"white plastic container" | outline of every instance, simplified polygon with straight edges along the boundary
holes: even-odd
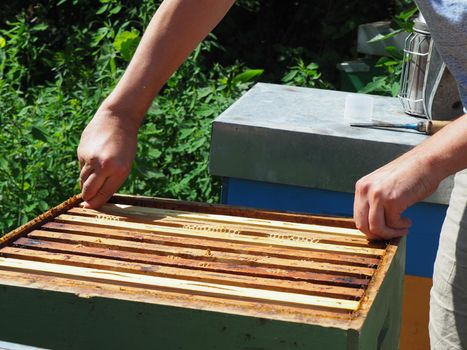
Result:
[[[356,122],[358,123],[367,122],[371,122],[373,115],[373,97],[369,95],[361,94],[348,94],[346,98],[345,104],[344,117],[344,122],[348,124]]]

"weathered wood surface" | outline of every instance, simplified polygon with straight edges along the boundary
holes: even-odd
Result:
[[[271,211],[259,209],[233,206],[218,204],[212,204],[163,198],[158,198],[152,197],[115,194],[109,201],[109,203],[134,206],[182,211],[196,213],[204,213],[224,215],[273,220],[307,224],[325,225],[336,227],[356,228],[354,221],[350,218],[335,217],[331,216],[309,215],[305,215],[298,213]]]
[[[356,276],[371,276],[375,270],[367,267],[348,266],[329,263],[296,260],[254,255],[253,254],[233,253],[216,250],[210,246],[202,248],[177,247],[160,244],[134,242],[114,239],[95,237],[65,233],[52,232],[39,230],[35,230],[27,235],[33,239],[54,241],[68,243],[76,243],[90,246],[103,247],[114,250],[146,253],[168,257],[181,257],[201,261],[230,263],[234,264],[250,266],[262,266],[270,268],[289,268],[294,270],[305,271],[326,272],[330,274]]]
[[[108,250],[104,249],[87,248],[86,252],[94,256],[102,256],[102,258],[55,252],[41,251],[32,251],[29,249],[10,247],[5,247],[2,252],[2,256],[20,259],[28,259],[28,260],[87,267],[112,271],[121,271],[139,274],[144,274],[163,277],[177,278],[194,281],[202,281],[206,282],[240,286],[248,286],[258,288],[262,288],[280,291],[301,293],[340,298],[344,299],[349,298],[361,297],[363,294],[363,289],[356,290],[353,288],[315,284],[308,282],[283,280],[277,279],[237,275],[201,270],[192,270],[163,265],[155,267],[150,261],[142,263],[122,261],[109,254]],[[53,244],[58,252],[62,246],[63,251],[70,251],[70,247],[62,244]]]
[[[364,238],[364,234],[355,229],[311,224],[304,224],[289,222],[243,217],[230,216],[217,214],[199,213],[195,213],[173,210],[141,207],[119,204],[105,204],[100,210],[100,212],[108,213],[117,215],[130,216],[133,218],[140,218],[145,221],[154,220],[168,219],[192,222],[200,222],[204,224],[210,223],[236,225],[250,229],[254,228],[258,231],[258,228],[289,230],[303,232],[330,233],[334,236],[339,235],[343,235],[354,236]],[[97,211],[81,208],[72,208],[69,212],[88,213],[94,214]]]
[[[289,258],[300,260],[311,260],[317,262],[333,262],[353,266],[372,266],[378,264],[379,259],[375,258],[314,251],[289,248],[283,249],[279,247],[245,244],[241,242],[229,242],[214,240],[210,240],[209,245],[214,249],[222,251],[237,253],[247,253],[272,257]],[[206,237],[182,237],[134,231],[121,229],[79,225],[56,221],[45,223],[41,228],[51,231],[103,237],[141,242],[154,243],[161,243],[170,246],[193,247],[204,247],[206,243]]]
[[[79,207],[79,201],[12,237],[0,250],[0,271],[14,271],[19,274],[55,277],[82,283],[110,284],[124,288],[131,286],[138,288],[185,295],[190,298],[195,295],[216,299],[229,310],[238,302],[258,302],[276,310],[274,318],[289,319],[287,308],[302,309],[304,314],[326,315],[326,319],[335,318],[337,323],[346,318],[349,323],[359,316],[359,306],[364,301],[368,304],[367,286],[372,285],[371,296],[374,296],[374,280],[382,260],[386,261],[387,251],[394,253],[394,247],[384,242],[370,242],[346,220],[322,217],[314,218],[308,215],[267,212],[252,210],[249,218],[247,209],[231,209],[237,215],[229,215],[228,208],[193,203],[194,211],[189,211],[189,203],[158,199],[152,202],[138,199],[135,203],[143,206],[131,205],[130,197],[117,197],[97,211]]]
[[[54,264],[9,258],[0,258],[0,266],[5,269],[18,270],[28,272],[53,273],[59,276],[84,278],[85,279],[99,282],[103,281],[141,286],[146,288],[178,290],[218,296],[235,297],[242,299],[265,300],[274,303],[279,303],[298,304],[306,306],[319,306],[354,311],[359,307],[357,301],[315,296],[302,294],[255,289],[246,287],[228,286],[205,282],[194,282],[181,279],[168,278],[143,275],[138,275],[125,272],[105,271],[99,269],[95,269],[59,264]]]
[[[314,238],[312,234],[298,238],[295,236],[288,236],[279,232],[277,235],[271,234],[267,236],[250,234],[245,236],[234,229],[219,228],[218,230],[212,230],[206,226],[188,226],[179,228],[175,228],[156,225],[151,222],[147,223],[120,221],[113,217],[106,218],[101,216],[96,218],[84,216],[61,214],[55,220],[62,222],[78,223],[86,225],[93,225],[107,227],[111,227],[135,230],[145,232],[161,233],[170,234],[181,236],[188,236],[203,237],[225,241],[234,241],[277,246],[319,250],[320,251],[326,251],[355,254],[367,256],[380,256],[384,254],[384,249],[365,247],[359,247],[337,244],[320,243],[319,239]]]

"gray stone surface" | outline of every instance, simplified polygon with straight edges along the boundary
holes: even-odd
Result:
[[[350,127],[344,119],[345,98],[350,93],[344,92],[259,83],[250,90],[215,120],[213,125],[210,160],[210,171],[212,175],[222,176],[346,192],[354,192],[355,181],[388,162],[423,141],[427,137],[416,132],[407,130],[399,131]],[[405,115],[398,100],[390,97],[373,96],[374,100],[373,120],[393,122],[416,122],[421,120]],[[452,187],[452,176],[443,182],[435,193],[425,201],[447,205]]]

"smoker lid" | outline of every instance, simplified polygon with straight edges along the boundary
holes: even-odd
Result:
[[[420,33],[428,35],[430,35],[430,31],[426,22],[421,12],[420,11],[416,19],[415,17],[414,24],[414,28],[413,26],[414,31]]]

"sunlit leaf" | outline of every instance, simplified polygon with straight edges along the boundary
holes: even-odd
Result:
[[[119,52],[123,59],[130,61],[139,42],[140,38],[140,34],[135,28],[130,31],[124,31],[119,33],[115,38],[113,45],[116,51]]]
[[[374,37],[368,41],[369,44],[383,41],[393,37],[402,32],[403,32],[403,29],[398,29],[393,31],[392,31],[389,33],[384,35],[382,34],[378,34]]]
[[[251,69],[243,72],[235,76],[232,80],[232,84],[235,85],[239,83],[244,83],[248,82],[261,75],[265,71],[262,69]]]
[[[103,5],[96,11],[97,16],[98,15],[99,15],[103,13],[108,9],[109,5],[107,4]]]
[[[112,14],[116,14],[120,12],[122,8],[122,6],[120,5],[118,5],[114,7],[109,11]]]
[[[32,31],[43,31],[47,29],[48,27],[49,26],[45,23],[39,23],[41,24],[37,24],[32,27],[31,28]]]

